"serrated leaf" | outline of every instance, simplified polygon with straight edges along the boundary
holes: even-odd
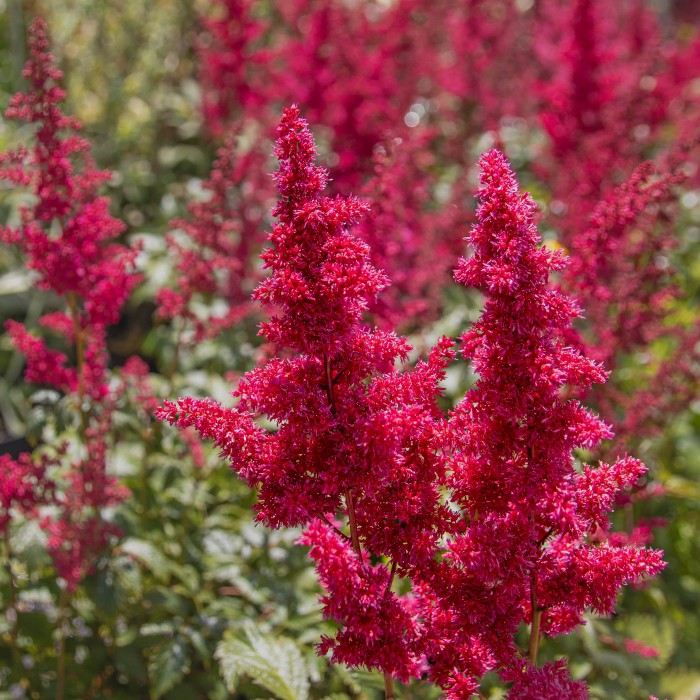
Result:
[[[141,562],[158,579],[163,582],[167,581],[170,571],[170,567],[169,562],[165,555],[154,545],[148,541],[136,538],[128,538],[121,543],[120,547],[121,551],[132,556]]]
[[[200,631],[190,626],[187,626],[182,629],[182,633],[187,636],[190,642],[201,658],[201,659],[205,661],[209,660],[211,656],[210,651],[203,636]]]
[[[189,656],[187,644],[183,636],[179,635],[173,639],[166,641],[149,660],[148,668],[151,685],[151,696],[155,700],[161,697],[181,681],[184,676],[189,672]]]
[[[220,662],[220,670],[229,691],[234,692],[240,676],[244,675],[282,700],[307,700],[309,691],[308,670],[299,649],[291,640],[264,634],[250,626],[246,631],[248,643],[231,637],[219,643],[214,657]]]

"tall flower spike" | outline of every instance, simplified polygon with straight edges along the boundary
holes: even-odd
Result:
[[[249,312],[249,295],[258,279],[257,269],[253,270],[253,252],[259,252],[265,239],[260,230],[261,212],[268,207],[266,183],[261,183],[263,154],[255,148],[243,153],[238,132],[232,131],[218,152],[209,177],[201,186],[207,199],[188,203],[187,218],[173,220],[170,226],[185,235],[184,241],[173,234],[168,235],[169,250],[175,261],[178,278],[173,286],[160,289],[156,297],[159,318],[180,320],[185,327],[194,330],[192,342],[214,337],[235,324]],[[223,306],[223,313],[202,315],[199,302],[202,296],[212,306],[213,299]],[[243,189],[252,189],[244,195]]]
[[[106,472],[106,436],[115,399],[107,374],[106,329],[118,320],[123,306],[139,278],[132,272],[137,252],[116,241],[125,226],[109,214],[109,199],[99,196],[99,188],[110,178],[110,174],[96,169],[90,156],[90,143],[79,135],[80,125],[75,118],[64,115],[60,106],[66,95],[60,84],[62,76],[50,52],[46,25],[39,17],[30,25],[30,57],[23,72],[30,89],[12,96],[6,117],[35,126],[35,137],[31,146],[24,146],[0,155],[0,178],[31,190],[35,201],[22,209],[19,227],[0,228],[0,240],[16,245],[25,255],[28,267],[38,274],[38,286],[65,299],[65,309],[44,315],[38,320],[42,328],[66,339],[75,358],[75,366],[69,366],[69,355],[51,349],[43,337],[35,337],[23,324],[10,320],[6,325],[10,338],[27,360],[26,380],[53,387],[73,397],[80,422],[78,429],[82,457],[71,462],[65,449],[60,455],[62,464],[66,465],[65,489],[52,492],[52,504],[58,507],[44,528],[49,532],[48,548],[58,572],[72,592],[92,567],[116,529],[102,520],[102,509],[116,504],[128,494]],[[12,466],[20,475],[33,465],[37,468],[46,462],[40,458],[24,456]],[[37,503],[42,489],[37,485]]]
[[[331,198],[320,196],[328,181],[328,173],[314,164],[316,149],[311,135],[297,108],[286,109],[279,128],[275,153],[280,161],[280,168],[274,177],[281,199],[273,213],[278,219],[269,238],[274,245],[261,256],[272,273],[256,290],[254,297],[268,307],[278,307],[285,312],[260,327],[261,331],[271,342],[303,352],[332,354],[347,344],[369,303],[388,283],[387,277],[370,265],[367,246],[346,231],[368,210],[367,204],[354,197],[339,197]]]
[[[450,689],[450,697],[465,697],[478,686],[473,676],[498,668],[505,680],[516,681],[508,697],[534,697],[528,688],[538,687],[539,697],[553,697],[566,686],[572,697],[581,697],[581,686],[567,681],[560,666],[534,673],[521,663],[513,637],[522,621],[531,623],[530,664],[536,666],[541,632],[555,635],[581,624],[585,608],[609,615],[620,586],[663,569],[660,551],[592,544],[585,538],[597,525],[604,524],[615,493],[635,482],[645,468],[636,460],[623,459],[612,467],[587,468],[581,473],[575,468],[572,449],[593,446],[612,435],[608,427],[576,401],[562,398],[563,386],[581,387],[606,380],[603,368],[564,344],[572,319],[581,313],[574,301],[554,289],[548,282],[549,274],[565,266],[565,256],[542,247],[533,219],[535,205],[529,195],[520,195],[516,179],[503,154],[493,150],[483,156],[478,221],[468,238],[474,253],[461,261],[455,276],[460,283],[475,287],[487,296],[481,319],[462,336],[464,354],[471,362],[480,379],[451,415],[449,434],[452,451],[452,495],[465,517],[465,531],[450,540],[444,557],[424,578],[436,647],[442,650],[430,671],[437,682]],[[467,670],[455,678],[454,667]],[[472,650],[482,649],[477,658]]]
[[[445,483],[444,463],[439,446],[441,415],[436,403],[447,362],[454,356],[451,342],[443,338],[426,362],[420,362],[413,372],[399,374],[394,368],[395,359],[405,360],[410,346],[395,334],[365,328],[360,316],[387,279],[369,263],[369,248],[347,229],[368,207],[355,198],[322,196],[328,173],[314,164],[315,146],[306,124],[295,107],[285,110],[279,127],[276,152],[281,162],[275,177],[280,197],[270,241],[275,245],[262,255],[272,275],[259,286],[255,297],[278,312],[260,331],[285,352],[244,376],[235,394],[239,400],[235,408],[226,409],[210,400],[181,399],[160,409],[159,415],[182,428],[194,426],[204,438],[214,439],[237,471],[253,486],[259,486],[258,519],[272,527],[302,525],[307,528],[301,542],[308,545],[328,594],[324,599],[325,613],[343,625],[336,638],[323,640],[322,649],[332,652],[332,660],[378,669],[403,680],[421,673],[420,625],[412,601],[391,591],[394,575],[407,576],[415,566],[427,566],[434,553],[437,540],[454,519],[441,501],[440,486]],[[279,426],[273,433],[259,428],[253,418],[263,414]]]
[[[33,382],[47,384],[69,392],[77,382],[80,392],[99,400],[106,394],[105,330],[119,319],[121,309],[138,281],[132,270],[137,252],[114,241],[124,230],[123,223],[110,216],[108,198],[98,196],[98,190],[110,177],[110,173],[97,170],[90,157],[90,143],[78,135],[80,124],[72,117],[64,115],[59,107],[66,95],[60,84],[61,74],[48,50],[49,45],[45,23],[39,17],[32,23],[29,40],[31,55],[24,72],[31,86],[28,92],[13,96],[6,114],[8,118],[36,125],[35,143],[31,148],[23,146],[0,156],[0,178],[31,188],[37,203],[23,209],[19,228],[0,228],[0,240],[17,245],[26,256],[28,266],[39,274],[39,287],[65,297],[70,313],[59,312],[45,315],[40,321],[41,325],[76,342],[82,367],[78,377],[65,365],[66,357],[48,349],[43,340],[33,339],[21,325],[11,322],[9,329],[15,343],[27,355],[28,375]]]

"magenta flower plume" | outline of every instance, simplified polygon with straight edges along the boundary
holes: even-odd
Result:
[[[613,381],[593,391],[587,398],[594,401],[603,416],[616,422],[618,439],[632,445],[641,437],[657,432],[690,403],[697,394],[700,381],[698,366],[700,327],[691,324],[687,327],[670,325],[668,319],[672,301],[684,298],[677,273],[669,262],[670,253],[681,243],[674,231],[674,224],[678,217],[677,186],[686,178],[679,172],[656,174],[654,165],[648,162],[642,164],[625,183],[614,189],[593,209],[586,229],[578,236],[576,256],[563,276],[564,287],[577,297],[588,311],[579,342],[589,345],[591,354],[612,370],[633,353],[650,348],[653,342],[663,338],[676,344],[674,350],[654,368],[646,368],[646,388],[625,391],[619,382]]]
[[[564,344],[572,319],[581,313],[575,302],[550,286],[548,276],[566,265],[564,256],[540,246],[540,239],[533,222],[534,204],[529,195],[519,195],[517,181],[504,156],[495,150],[483,155],[478,220],[469,237],[473,255],[461,261],[455,276],[460,283],[478,288],[487,297],[481,319],[462,336],[463,351],[480,377],[476,385],[455,408],[450,420],[452,495],[466,519],[465,531],[451,539],[441,563],[426,573],[424,594],[433,620],[434,643],[442,652],[435,654],[431,674],[454,697],[467,697],[477,686],[468,674],[453,675],[456,667],[476,675],[499,668],[505,680],[518,679],[508,697],[563,697],[542,688],[568,688],[560,668],[521,671],[513,636],[522,621],[531,624],[530,663],[535,667],[541,632],[556,635],[583,623],[582,614],[587,608],[609,615],[620,587],[663,569],[660,551],[591,543],[586,535],[605,527],[615,494],[636,482],[645,469],[639,461],[626,458],[611,466],[577,468],[571,453],[574,448],[592,447],[612,435],[609,427],[575,400],[564,399],[564,387],[586,387],[606,380],[602,367]],[[572,684],[567,697],[581,696]],[[478,658],[469,652],[480,648]]]
[[[59,107],[66,94],[59,84],[62,76],[48,50],[49,44],[45,22],[38,18],[31,25],[29,42],[31,55],[23,74],[31,86],[28,92],[13,96],[6,114],[8,118],[36,125],[35,144],[30,148],[24,146],[0,155],[0,178],[31,189],[38,201],[22,210],[22,222],[18,228],[0,228],[0,240],[17,245],[26,256],[28,267],[38,273],[40,286],[68,299],[69,313],[57,312],[41,317],[41,325],[74,341],[79,340],[82,367],[79,373],[65,366],[67,357],[48,349],[43,339],[32,338],[23,326],[10,321],[8,329],[16,345],[27,356],[29,380],[71,392],[79,384],[81,392],[99,400],[105,396],[105,330],[119,319],[121,309],[138,281],[138,276],[132,273],[137,250],[129,249],[114,240],[125,230],[123,223],[110,216],[108,198],[98,196],[98,190],[110,177],[109,173],[95,169],[89,154],[90,143],[78,135],[80,125],[75,118],[64,115]],[[85,167],[77,167],[81,156]]]
[[[343,626],[336,639],[324,639],[321,649],[332,652],[332,659],[378,669],[403,680],[421,673],[420,626],[412,599],[396,595],[390,588],[395,575],[406,576],[417,566],[429,565],[438,540],[455,518],[441,501],[440,487],[445,483],[445,461],[440,449],[442,417],[436,403],[447,362],[454,356],[449,340],[440,341],[427,362],[420,362],[413,372],[400,374],[394,368],[395,360],[405,360],[410,347],[393,333],[367,329],[361,318],[369,303],[387,283],[385,276],[370,264],[368,247],[348,230],[368,206],[353,197],[327,197],[321,194],[329,176],[314,164],[315,146],[307,126],[296,107],[285,110],[278,131],[276,153],[281,163],[275,178],[280,197],[270,241],[275,244],[262,255],[271,274],[258,288],[254,296],[276,313],[260,330],[282,353],[244,377],[234,395],[239,399],[235,408],[224,408],[210,400],[180,399],[176,404],[168,402],[157,414],[182,428],[194,426],[203,437],[213,439],[241,476],[259,491],[258,520],[274,527],[300,525],[308,527],[301,541],[309,547],[328,595],[324,598],[325,612]],[[260,428],[254,419],[263,414],[278,426],[274,433]]]
[[[302,352],[333,353],[344,347],[355,331],[369,300],[375,297],[388,283],[387,278],[369,263],[367,246],[347,231],[368,209],[368,205],[355,197],[328,198],[321,195],[328,181],[328,172],[314,165],[316,150],[312,137],[296,108],[286,110],[279,128],[275,153],[282,164],[274,177],[281,200],[272,213],[279,218],[269,239],[275,244],[262,255],[265,265],[273,273],[256,290],[254,297],[268,307],[278,306],[285,312],[262,326],[261,331],[271,342]]]
[[[462,230],[466,224],[463,209],[450,201],[440,210],[431,209],[434,183],[431,171],[436,159],[430,150],[430,144],[435,135],[431,130],[408,130],[400,138],[388,140],[374,151],[374,175],[363,191],[372,203],[372,210],[359,224],[358,233],[370,247],[373,264],[388,273],[392,283],[371,306],[370,311],[380,324],[388,328],[415,329],[438,318],[443,303],[442,292],[449,282],[454,258],[461,249]]]
[[[172,220],[171,227],[184,235],[184,240],[171,233],[167,238],[169,251],[174,259],[178,277],[175,285],[159,290],[156,298],[159,318],[170,319],[179,318],[187,329],[193,331],[193,342],[215,337],[241,320],[250,310],[249,297],[259,279],[256,256],[265,240],[261,230],[262,211],[269,208],[269,182],[261,182],[266,175],[262,170],[263,154],[258,150],[243,151],[237,133],[232,132],[218,152],[209,177],[201,185],[207,199],[190,202],[187,208],[188,218]],[[202,299],[211,305],[214,299],[223,307],[222,313],[202,313]]]
[[[110,386],[107,371],[106,329],[119,320],[122,307],[139,279],[133,270],[137,251],[117,242],[125,226],[109,214],[109,200],[97,193],[111,174],[96,169],[91,159],[89,142],[79,135],[80,125],[75,118],[64,115],[60,106],[66,95],[60,84],[62,76],[50,52],[46,24],[37,17],[30,26],[30,56],[23,73],[29,84],[29,90],[12,96],[6,117],[35,126],[34,143],[0,154],[0,178],[31,190],[35,202],[22,208],[20,226],[0,228],[0,240],[17,246],[26,258],[27,266],[37,274],[39,287],[65,299],[65,309],[43,315],[38,322],[43,329],[65,339],[71,352],[52,350],[44,337],[37,337],[18,321],[9,320],[5,325],[14,345],[27,359],[26,380],[55,388],[72,397],[79,418],[80,458],[71,461],[63,444],[51,466],[62,465],[62,489],[44,487],[46,458],[25,455],[15,462],[5,462],[2,469],[14,471],[20,488],[12,497],[21,511],[30,503],[55,505],[54,516],[42,522],[49,534],[48,547],[58,574],[65,579],[68,589],[73,591],[91,569],[117,529],[102,520],[102,510],[123,500],[129,492],[106,473],[106,436],[116,396]],[[32,474],[32,494],[24,493],[27,475]]]
[[[29,516],[34,516],[41,506],[52,503],[54,498],[55,483],[49,476],[50,468],[55,466],[57,460],[45,455],[34,458],[30,455],[24,454],[19,455],[17,459],[12,459],[8,454],[1,454],[0,459],[0,534],[5,535],[6,531],[12,520],[12,512],[17,511]]]

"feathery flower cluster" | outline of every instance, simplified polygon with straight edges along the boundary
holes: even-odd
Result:
[[[205,117],[212,132],[223,134],[231,123],[244,124],[251,120],[271,129],[281,106],[293,102],[301,105],[309,122],[323,130],[325,149],[334,168],[333,190],[382,195],[377,208],[363,223],[361,237],[372,246],[372,261],[386,271],[394,284],[386,297],[371,309],[378,323],[401,327],[439,317],[441,302],[438,287],[448,279],[455,240],[449,235],[438,241],[437,232],[458,230],[448,215],[463,218],[462,208],[436,206],[424,165],[435,159],[434,148],[440,144],[460,166],[464,164],[463,139],[453,131],[465,112],[473,114],[466,126],[470,137],[479,132],[485,120],[495,125],[505,90],[522,101],[529,93],[504,82],[505,67],[516,63],[511,46],[526,51],[515,39],[520,31],[513,2],[474,0],[467,9],[453,3],[405,0],[387,5],[372,2],[360,8],[339,0],[324,3],[286,2],[272,20],[258,11],[255,0],[217,0],[215,12],[204,20],[207,33],[199,48]],[[406,137],[405,132],[434,119],[441,127]],[[400,134],[403,142],[384,158],[375,155]],[[379,229],[386,230],[390,239],[383,243]],[[401,254],[392,254],[398,244]],[[448,135],[447,145],[439,142]]]
[[[260,200],[266,196],[267,182],[255,182],[255,174],[263,175],[262,154],[256,150],[241,152],[237,136],[232,133],[218,152],[209,177],[202,185],[205,199],[188,204],[188,218],[173,221],[170,226],[186,235],[183,243],[174,235],[168,236],[169,251],[176,260],[176,268],[179,275],[176,288],[163,287],[157,294],[158,316],[164,319],[182,319],[193,329],[195,342],[214,337],[240,320],[248,311],[248,302],[255,276],[252,252],[257,253],[262,243],[260,234],[262,214],[267,202]],[[213,300],[222,301],[226,307],[223,313],[206,316],[198,307],[212,308]]]
[[[50,469],[56,464],[55,460],[45,455],[35,458],[27,454],[21,454],[16,460],[3,453],[0,457],[0,532],[4,535],[12,520],[12,512],[19,512],[26,516],[32,517],[36,516],[40,507],[53,502],[55,484],[50,476]]]
[[[699,55],[691,46],[684,51],[676,44],[664,45],[659,24],[652,11],[639,2],[615,6],[595,0],[579,0],[563,10],[560,3],[545,5],[544,14],[551,21],[542,46],[560,46],[561,60],[551,62],[558,67],[544,94],[540,118],[551,140],[549,155],[545,152],[543,174],[552,192],[552,221],[564,246],[571,252],[572,265],[564,274],[564,287],[586,308],[588,321],[582,324],[582,340],[589,348],[589,353],[613,369],[634,352],[648,352],[655,340],[666,337],[678,349],[647,376],[651,391],[629,394],[616,379],[588,395],[606,419],[616,421],[621,439],[632,445],[639,436],[664,424],[689,404],[698,386],[697,351],[693,349],[699,337],[699,328],[681,329],[665,322],[672,301],[681,296],[668,255],[680,244],[675,226],[681,182],[698,175],[693,154],[700,140],[700,114],[690,98]],[[644,162],[652,152],[660,166]],[[621,25],[630,29],[620,35]]]
[[[31,55],[23,74],[31,86],[29,92],[15,94],[6,113],[8,118],[36,125],[35,146],[31,149],[23,146],[0,156],[0,178],[31,189],[38,202],[22,210],[22,222],[18,228],[5,227],[0,230],[0,237],[4,242],[17,245],[26,256],[28,266],[38,274],[39,286],[67,298],[70,313],[56,312],[41,317],[40,325],[80,346],[82,371],[65,367],[66,357],[49,349],[43,340],[32,338],[20,324],[10,323],[8,328],[16,343],[25,352],[32,381],[52,386],[64,391],[73,391],[79,384],[83,393],[97,400],[104,397],[105,329],[118,320],[122,306],[139,280],[131,271],[137,253],[114,241],[124,230],[123,224],[109,215],[109,199],[97,195],[98,189],[110,178],[110,174],[94,168],[89,154],[90,144],[78,135],[78,121],[61,113],[60,105],[66,95],[60,85],[62,75],[49,52],[45,23],[38,18],[32,25],[30,36]],[[75,162],[81,156],[85,167],[76,171]]]
[[[410,44],[396,22],[406,23],[407,16],[392,9],[363,11],[338,1],[320,3],[288,2],[280,6],[276,25],[257,17],[254,0],[219,0],[217,16],[206,20],[210,40],[200,48],[201,76],[205,97],[205,112],[213,129],[221,131],[226,119],[248,113],[272,124],[280,105],[296,100],[302,105],[310,121],[327,126],[338,161],[335,168],[335,180],[346,186],[357,186],[363,169],[370,162],[375,144],[380,143],[387,128],[401,121],[406,110],[417,93],[414,86],[418,77],[407,62],[413,56]]]
[[[444,262],[456,258],[461,247],[461,236],[454,234],[466,227],[466,217],[463,208],[448,200],[438,211],[432,205],[430,170],[436,160],[428,144],[434,135],[428,130],[413,129],[377,148],[374,156],[375,174],[364,189],[364,195],[372,204],[372,209],[356,228],[357,234],[369,245],[372,264],[388,273],[392,284],[370,305],[370,310],[379,323],[391,328],[416,327],[438,317],[442,304],[441,293],[449,282],[449,268]]]
[[[460,263],[457,280],[481,289],[488,297],[481,321],[463,335],[464,352],[481,378],[447,421],[436,404],[446,365],[455,357],[451,341],[443,339],[413,371],[397,372],[393,362],[407,359],[408,345],[394,334],[365,328],[360,316],[387,281],[369,262],[367,246],[347,230],[367,209],[358,199],[322,196],[328,173],[314,165],[314,142],[296,107],[284,111],[275,151],[281,163],[275,179],[280,196],[269,249],[262,255],[270,274],[253,296],[276,312],[260,331],[282,353],[244,377],[235,393],[239,403],[228,409],[209,399],[182,398],[159,409],[158,416],[181,428],[195,427],[202,437],[214,440],[239,474],[259,490],[258,519],[271,526],[301,525],[306,528],[300,542],[308,546],[327,594],[323,598],[325,614],[341,623],[337,636],[323,639],[320,647],[333,661],[379,669],[393,678],[428,677],[454,698],[466,698],[478,690],[481,676],[495,668],[511,686],[509,698],[586,697],[585,684],[571,681],[561,663],[536,668],[540,633],[556,635],[580,625],[586,608],[609,615],[620,587],[663,569],[660,552],[590,541],[587,536],[608,528],[607,515],[618,492],[634,483],[645,470],[641,462],[627,457],[610,466],[575,468],[572,449],[593,446],[611,434],[608,427],[576,401],[560,398],[563,386],[586,386],[606,379],[601,367],[563,343],[572,318],[580,314],[576,303],[548,286],[548,275],[564,266],[564,256],[540,247],[530,197],[518,195],[517,183],[503,156],[494,150],[482,158],[479,221],[469,239],[476,253]],[[531,623],[530,663],[524,661],[513,638],[521,623]],[[411,595],[397,595],[391,586],[397,577],[412,585]],[[256,416],[265,416],[278,426],[271,432],[256,425]]]
[[[368,3],[360,9],[339,0],[326,3],[288,2],[274,18],[260,11],[255,0],[218,0],[216,11],[205,22],[208,34],[199,51],[207,120],[212,130],[222,132],[228,120],[244,121],[251,117],[270,125],[281,104],[299,102],[312,124],[318,124],[336,161],[334,190],[383,194],[401,202],[396,214],[387,198],[371,216],[380,229],[393,231],[385,245],[373,234],[369,218],[363,223],[363,237],[373,245],[373,262],[386,271],[394,286],[373,308],[378,322],[409,328],[414,311],[428,321],[438,317],[440,297],[429,280],[443,280],[449,272],[449,254],[435,254],[436,246],[451,249],[451,240],[436,241],[435,232],[454,230],[432,216],[435,205],[429,188],[420,193],[416,184],[426,180],[421,165],[435,157],[445,173],[452,166],[468,167],[465,144],[488,133],[497,137],[504,118],[515,117],[523,124],[543,126],[549,141],[533,167],[542,173],[552,197],[549,219],[574,260],[586,258],[590,212],[653,153],[664,172],[693,169],[700,132],[700,117],[693,91],[699,56],[697,38],[686,47],[665,38],[655,13],[641,0],[619,4],[585,0],[564,4],[549,0],[529,9],[504,0],[471,0],[459,3],[436,0],[401,0],[388,4]],[[429,125],[437,138],[403,144],[391,166],[384,164],[368,186],[374,150],[403,130],[403,118],[410,127]],[[609,315],[605,327],[615,332],[617,307],[631,302],[618,291],[595,303]],[[396,240],[405,240],[401,255],[390,255]],[[635,266],[631,273],[643,278],[644,266]],[[622,250],[610,262],[624,265]],[[387,178],[396,170],[396,179],[387,187]],[[418,290],[428,291],[427,301],[417,295]],[[661,325],[648,318],[650,326],[658,330]]]
[[[591,543],[587,536],[608,526],[606,516],[618,491],[633,484],[644,471],[642,463],[626,457],[614,465],[576,470],[572,456],[573,448],[594,446],[611,435],[609,428],[575,400],[561,399],[563,386],[582,387],[606,380],[602,368],[563,342],[573,318],[580,314],[577,304],[548,285],[548,274],[565,266],[564,256],[539,246],[540,240],[533,222],[534,204],[528,195],[521,196],[506,159],[496,150],[483,155],[478,223],[471,232],[472,257],[462,260],[455,276],[460,283],[478,288],[487,297],[481,319],[462,336],[463,350],[480,379],[455,408],[445,433],[450,447],[449,482],[451,497],[463,516],[463,531],[448,540],[444,553],[419,579],[421,599],[429,602],[424,615],[430,620],[433,648],[430,676],[453,697],[465,697],[478,691],[480,675],[496,668],[513,686],[508,697],[586,697],[582,685],[568,680],[560,666],[535,669],[541,633],[555,636],[581,625],[586,608],[609,615],[621,586],[664,568],[659,552]],[[522,622],[531,623],[529,666],[521,659],[513,637]]]
[[[579,0],[564,8],[559,3],[551,3],[544,9],[549,22],[549,40],[560,48],[555,73],[543,89],[540,119],[551,141],[546,179],[555,199],[562,203],[562,215],[558,222],[567,245],[585,224],[589,208],[615,185],[621,183],[644,158],[644,151],[655,141],[657,127],[664,123],[663,104],[655,88],[661,67],[660,32],[653,14],[638,2],[614,8],[604,7],[600,0]],[[629,26],[630,30],[620,35],[619,26]]]
[[[121,308],[139,279],[132,271],[137,251],[124,246],[116,240],[125,227],[110,215],[108,198],[98,196],[98,190],[111,176],[95,168],[90,157],[90,144],[78,134],[80,126],[77,120],[62,113],[60,105],[66,95],[60,85],[62,76],[50,54],[46,26],[41,19],[33,21],[30,31],[30,56],[23,74],[30,84],[28,92],[15,94],[6,113],[9,118],[37,126],[33,147],[22,146],[0,156],[0,178],[30,189],[36,202],[22,209],[20,226],[0,228],[0,240],[17,246],[26,256],[28,267],[36,273],[39,286],[65,298],[67,309],[44,315],[38,322],[43,328],[64,339],[76,358],[72,367],[67,354],[51,349],[46,339],[32,335],[22,324],[9,320],[6,327],[17,349],[25,355],[27,363],[26,378],[33,383],[50,386],[74,397],[86,456],[69,465],[64,493],[56,492],[52,503],[58,507],[58,516],[45,524],[50,533],[49,548],[59,573],[73,590],[95,561],[95,554],[103,548],[113,529],[101,520],[100,510],[117,502],[126,494],[105,472],[106,429],[113,401],[107,379],[106,328],[119,319]],[[16,464],[35,463],[28,456]]]
[[[591,215],[587,229],[577,238],[578,254],[564,275],[564,285],[587,309],[587,318],[582,333],[584,343],[590,348],[589,353],[610,369],[616,368],[624,355],[649,348],[658,338],[673,336],[676,346],[671,356],[660,363],[653,376],[649,377],[647,391],[626,392],[615,380],[589,394],[602,414],[618,426],[618,439],[629,441],[640,435],[648,435],[665,424],[692,399],[700,380],[697,344],[700,339],[700,327],[674,328],[666,321],[671,302],[682,296],[669,257],[679,243],[673,231],[678,209],[676,187],[685,180],[683,174],[673,173],[656,176],[653,163],[643,163],[621,187],[616,188],[599,204]]]
[[[366,204],[354,198],[322,196],[328,173],[314,165],[315,145],[297,108],[286,109],[279,128],[276,152],[281,164],[275,178],[280,195],[270,247],[262,257],[272,273],[258,288],[254,297],[278,312],[260,330],[271,343],[288,350],[264,366],[246,374],[235,393],[240,402],[228,410],[209,400],[180,399],[176,404],[168,403],[158,414],[181,427],[195,426],[203,437],[214,439],[242,477],[259,490],[258,519],[272,526],[301,525],[308,527],[302,541],[312,547],[322,581],[328,582],[327,614],[340,619],[345,627],[336,639],[323,642],[337,660],[379,668],[404,680],[418,672],[419,665],[409,601],[391,592],[391,580],[418,561],[428,564],[438,536],[453,516],[440,502],[438,475],[443,468],[436,431],[438,386],[452,351],[446,341],[410,374],[398,374],[393,366],[396,359],[405,360],[410,347],[393,333],[365,329],[360,318],[370,302],[386,284],[386,278],[370,264],[368,247],[346,230],[367,210]],[[265,415],[279,426],[274,433],[262,430],[253,422],[256,415]],[[361,612],[362,608],[375,609],[376,615]],[[383,557],[391,562],[370,565]],[[342,525],[334,520],[342,513]]]

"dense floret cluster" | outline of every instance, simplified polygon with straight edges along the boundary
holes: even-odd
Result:
[[[697,249],[699,244],[700,37],[683,13],[699,14],[680,0],[663,16],[646,1],[378,0],[216,0],[169,51],[162,65],[193,72],[182,95],[128,101],[134,123],[117,125],[116,150],[126,130],[148,143],[147,115],[153,106],[157,147],[134,157],[129,178],[98,169],[79,119],[65,114],[66,93],[43,19],[32,22],[22,91],[10,99],[3,136],[20,144],[0,154],[0,242],[0,311],[5,335],[0,344],[0,454],[0,685],[14,697],[217,697],[266,693],[292,700],[360,697],[356,668],[382,673],[386,698],[413,696],[411,684],[430,683],[448,699],[560,700],[615,695],[621,686],[642,700],[640,675],[693,666],[692,652],[674,643],[698,636],[681,614],[696,597],[697,559],[688,543],[696,521],[667,522],[662,516],[695,508],[698,490],[689,476],[695,456],[700,368]],[[648,583],[667,566],[653,530],[669,524],[665,559],[678,570],[673,603]],[[201,96],[201,114],[178,130],[192,95]],[[173,178],[139,180],[152,159]],[[26,270],[5,277],[6,267],[21,259]],[[121,202],[102,195],[107,186],[125,195]],[[311,642],[325,661],[301,652]],[[663,679],[648,689],[667,695]],[[177,132],[187,143],[166,143]]]
[[[325,614],[342,624],[337,636],[321,643],[335,661],[378,669],[401,680],[427,674],[454,699],[477,693],[481,676],[495,668],[514,684],[511,697],[528,697],[539,686],[552,698],[565,686],[583,697],[583,685],[565,680],[560,665],[535,672],[540,634],[558,635],[581,625],[586,608],[610,615],[620,587],[663,569],[660,551],[588,541],[589,535],[606,531],[615,495],[635,484],[645,467],[627,457],[610,466],[574,468],[572,449],[593,447],[612,435],[610,428],[575,399],[561,400],[561,390],[605,382],[603,368],[566,343],[572,319],[581,313],[576,303],[549,285],[549,274],[565,267],[565,256],[542,247],[533,220],[534,202],[522,194],[504,156],[494,150],[483,156],[478,221],[468,239],[474,254],[459,263],[456,280],[483,292],[487,299],[481,320],[462,336],[463,350],[480,379],[447,419],[436,404],[447,363],[455,357],[451,342],[444,338],[414,371],[398,373],[393,364],[407,359],[408,345],[396,335],[363,327],[361,315],[387,282],[368,262],[368,249],[348,229],[367,208],[358,199],[322,196],[328,175],[314,164],[315,147],[297,108],[285,111],[278,133],[277,218],[264,259],[272,273],[259,287],[254,297],[277,311],[260,330],[283,354],[245,375],[235,393],[239,404],[227,410],[209,400],[182,399],[159,410],[160,417],[215,441],[235,468],[259,492],[258,517],[271,526],[300,525],[326,590]],[[523,620],[531,624],[530,668],[521,660],[514,636]],[[395,576],[413,584],[410,597],[399,597],[391,587]],[[263,415],[276,424],[273,433],[256,426],[255,417]]]

